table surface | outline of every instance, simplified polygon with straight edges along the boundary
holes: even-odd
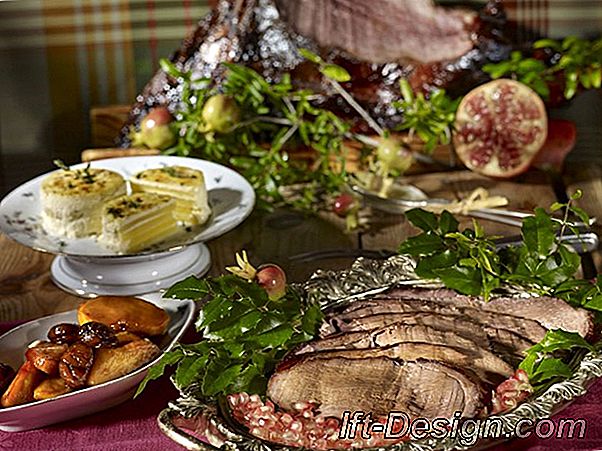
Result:
[[[332,214],[306,215],[291,211],[280,210],[269,213],[256,211],[238,228],[208,243],[212,256],[211,276],[221,274],[224,267],[233,263],[235,252],[246,249],[253,263],[273,262],[282,265],[291,281],[303,281],[318,269],[341,269],[349,266],[354,258],[345,257],[298,263],[288,258],[300,253],[333,249],[359,252],[363,250],[395,250],[402,240],[417,232],[400,216],[373,212],[371,229],[366,232],[345,233],[343,220]],[[536,206],[545,207],[580,188],[586,193],[578,203],[592,215],[602,219],[602,166],[596,164],[568,166],[562,176],[554,176],[538,171],[530,171],[514,181],[491,180],[464,170],[411,176],[409,181],[435,197],[461,198],[480,185],[494,195],[504,195],[510,200],[509,208],[530,211]],[[0,449],[3,445],[19,447],[19,443],[39,443],[35,449],[51,449],[58,444],[77,436],[80,431],[92,428],[96,431],[93,445],[89,444],[89,449],[108,449],[115,445],[122,449],[177,449],[176,445],[160,435],[153,418],[175,393],[169,389],[167,382],[162,381],[151,386],[151,390],[141,398],[113,409],[108,413],[100,413],[76,422],[25,433],[0,435]],[[54,285],[49,274],[49,266],[54,256],[33,251],[0,234],[0,323],[21,321],[76,308],[82,299],[65,293]],[[487,232],[499,235],[514,235],[520,233],[518,229],[487,221],[480,221]],[[576,444],[574,449],[590,450],[602,448],[602,440],[598,434]],[[557,449],[550,443],[529,441],[529,450]],[[598,251],[584,259],[587,265],[598,264],[602,260]],[[602,415],[599,411],[594,423],[602,421]],[[528,445],[526,441],[524,445],[512,445],[521,450]],[[470,225],[471,219],[463,218],[464,225]],[[598,386],[598,400],[602,389]]]

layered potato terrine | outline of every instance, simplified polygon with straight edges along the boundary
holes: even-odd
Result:
[[[41,187],[42,220],[45,230],[54,235],[72,238],[79,238],[101,233],[101,217],[103,206],[107,201],[126,193],[126,181],[118,173],[105,169],[87,168],[76,170],[60,170],[53,173],[43,180]]]
[[[121,253],[129,253],[136,252],[154,245],[175,235],[181,231],[175,216],[177,205],[175,200],[170,196],[143,192],[119,197],[105,204],[102,215],[102,229],[101,242],[107,247]]]
[[[149,169],[136,174],[130,181],[133,192],[148,192],[171,196],[176,200],[176,210],[175,215],[177,220],[188,226],[202,224],[207,221],[211,213],[208,201],[203,171],[181,166],[169,166],[161,168]]]

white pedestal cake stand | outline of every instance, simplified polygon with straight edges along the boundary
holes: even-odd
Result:
[[[199,243],[185,248],[179,251],[163,254],[126,257],[115,259],[110,259],[64,256],[56,256],[51,265],[51,275],[54,282],[64,290],[82,297],[93,297],[99,295],[118,295],[125,296],[138,295],[167,289],[176,282],[181,280],[191,275],[202,276],[209,270],[211,263],[210,251],[205,244]]]
[[[0,231],[16,241],[36,250],[57,255],[51,266],[51,275],[54,282],[66,291],[80,296],[91,297],[98,295],[117,295],[130,296],[165,290],[175,283],[191,275],[203,276],[208,270],[211,262],[210,252],[204,243],[220,236],[238,226],[252,211],[255,201],[255,194],[251,185],[238,173],[222,165],[199,159],[168,156],[152,156],[148,157],[128,157],[94,161],[92,167],[117,172],[127,180],[143,170],[179,165],[199,170],[205,174],[205,182],[212,213],[208,222],[199,227],[190,227],[183,230],[181,234],[150,249],[130,255],[120,255],[107,248],[95,237],[69,239],[53,235],[44,229],[42,217],[41,185],[50,173],[39,176],[16,188],[0,202]],[[84,169],[86,164],[71,166],[72,170]]]
[[[54,259],[50,270],[53,281],[64,290],[82,297],[93,297],[99,295],[132,296],[163,290],[168,288],[176,282],[191,275],[202,276],[208,271],[211,265],[211,255],[206,245],[199,243],[185,248],[180,251],[163,254],[128,257],[116,259],[99,259],[83,257],[71,257],[60,255]]]

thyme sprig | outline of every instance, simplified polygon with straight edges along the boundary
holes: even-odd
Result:
[[[95,182],[94,175],[90,171],[91,164],[89,162],[85,168],[76,170],[71,169],[70,167],[66,165],[61,159],[56,159],[52,161],[54,165],[63,170],[72,172],[76,177],[83,179],[86,183],[91,184]]]

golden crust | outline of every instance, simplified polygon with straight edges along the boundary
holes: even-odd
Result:
[[[131,297],[105,296],[101,296],[90,300],[80,305],[78,309],[78,322],[81,324],[92,321],[100,322],[109,326],[114,325],[118,325],[123,326],[125,330],[134,334],[146,336],[162,335],[166,332],[170,319],[168,314],[162,309],[149,302],[139,299]]]
[[[35,400],[40,400],[52,398],[71,392],[72,390],[65,382],[62,378],[51,378],[43,381],[36,387],[34,391],[33,396]]]
[[[87,381],[87,385],[97,385],[130,373],[159,354],[160,350],[155,344],[146,339],[131,342],[123,346],[116,348],[101,348],[96,353],[94,363],[90,371]]]
[[[121,186],[125,186],[125,181],[121,175],[110,170],[94,168],[90,168],[86,170],[62,170],[54,172],[43,180],[42,185],[42,191],[47,194],[67,196],[83,196],[100,195],[117,191]]]
[[[193,187],[204,186],[204,174],[198,170],[181,166],[169,166],[163,168],[149,169],[138,173],[131,181],[134,183],[145,181],[168,185],[176,187]]]
[[[123,195],[105,203],[103,210],[103,215],[105,219],[109,218],[113,220],[118,220],[121,218],[126,218],[175,202],[170,196],[151,193],[137,193],[129,195]]]

